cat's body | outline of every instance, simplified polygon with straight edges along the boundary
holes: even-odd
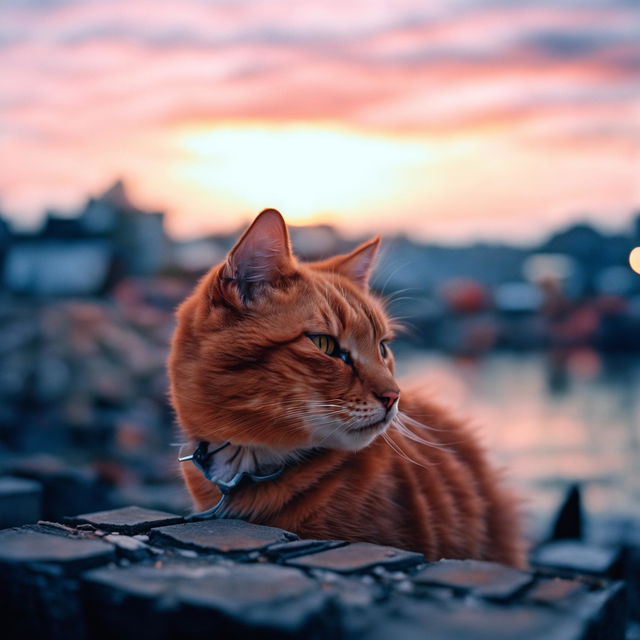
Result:
[[[173,401],[181,426],[194,445],[203,440],[214,446],[227,442],[233,443],[214,456],[212,472],[216,479],[228,480],[239,471],[258,472],[285,466],[283,475],[267,482],[241,486],[231,494],[221,513],[291,530],[304,538],[336,539],[374,542],[423,552],[427,558],[476,558],[519,564],[520,544],[514,500],[500,487],[497,473],[490,467],[471,430],[416,394],[400,393],[393,376],[393,358],[386,344],[393,334],[380,302],[368,293],[367,280],[378,242],[373,240],[348,255],[313,264],[300,264],[292,257],[285,225],[277,211],[269,210],[260,215],[222,264],[213,268],[179,310],[169,367]],[[194,465],[186,464],[182,471],[198,509],[206,509],[218,502],[220,491]]]

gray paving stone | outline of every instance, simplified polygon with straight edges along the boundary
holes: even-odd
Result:
[[[0,530],[0,616],[3,638],[26,638],[37,637],[64,640],[71,638],[84,639],[83,619],[78,596],[78,575],[84,570],[105,564],[116,558],[111,546],[100,541],[74,538],[64,534],[53,535],[33,530],[26,527]]]
[[[26,479],[8,476],[0,477],[0,529],[36,522],[41,518],[42,500],[42,487],[38,482]]]
[[[586,584],[573,580],[569,580],[561,578],[555,578],[545,579],[543,578],[528,591],[524,600],[541,604],[553,606],[567,606],[579,595],[586,593],[587,589]]]
[[[529,573],[494,563],[481,561],[465,560],[442,560],[423,569],[412,578],[417,585],[431,585],[442,586],[466,592],[470,592],[477,596],[487,598],[499,600],[507,600],[514,597],[516,593],[532,582],[533,576]]]
[[[14,528],[0,531],[0,566],[33,565],[54,565],[73,572],[101,565],[114,559],[115,555],[112,547],[98,540],[77,539],[55,535],[49,535],[24,528]]]
[[[267,558],[277,561],[284,561],[296,557],[322,551],[346,545],[347,543],[343,541],[302,540],[296,540],[291,542],[277,543],[269,547],[262,552]]]
[[[9,467],[10,474],[39,482],[42,486],[43,492],[43,510],[42,517],[48,520],[59,521],[70,514],[86,512],[88,508],[97,509],[111,508],[110,486],[101,480],[96,473],[85,468],[80,469],[73,465],[60,459],[45,455],[36,455],[26,460],[22,460],[16,464]]]
[[[629,613],[626,587],[624,583],[620,581],[614,582],[605,582],[603,587],[586,594],[581,598],[577,602],[570,610],[571,615],[578,617],[588,622],[589,635],[585,634],[589,639],[608,640],[625,640],[626,624]]]
[[[390,570],[410,568],[424,562],[423,554],[401,550],[391,547],[359,542],[316,553],[296,557],[287,561],[288,565],[311,569],[324,569],[346,574],[367,572],[377,567],[383,567]]]
[[[328,624],[324,621],[328,599],[316,583],[298,570],[269,564],[244,565],[231,563],[221,564],[207,564],[202,561],[171,560],[165,563],[135,565],[125,568],[105,568],[92,571],[85,575],[86,596],[91,628],[114,636],[129,637],[144,629],[143,637],[204,637],[212,634],[216,637],[273,637],[275,631],[279,637],[307,637],[311,627],[320,628]],[[136,622],[131,623],[130,618],[135,611]]]
[[[159,640],[171,637],[169,628],[171,617],[177,612],[178,604],[173,593],[177,582],[182,578],[190,575],[185,567],[175,570],[167,570],[167,563],[160,560],[155,563],[138,565],[134,564],[127,567],[107,567],[84,573],[81,591],[88,638],[100,639],[117,638],[153,638]]]
[[[532,565],[541,568],[550,568],[556,570],[564,570],[573,573],[582,573],[599,576],[613,576],[620,560],[620,549],[590,545],[580,541],[572,540],[561,540],[548,543],[538,548],[532,555],[530,559]]]
[[[64,519],[69,523],[76,524],[88,524],[104,531],[114,532],[114,531],[128,535],[133,535],[148,531],[152,528],[167,525],[171,525],[183,522],[183,518],[175,514],[133,506],[84,514]]]
[[[199,584],[194,581],[184,581],[178,589],[178,596],[190,615],[196,611],[200,614],[192,624],[204,631],[211,626],[207,623],[214,618],[211,613],[221,614],[229,624],[227,632],[233,630],[242,638],[242,628],[250,630],[252,637],[258,629],[277,631],[280,636],[300,635],[306,639],[312,627],[328,626],[324,614],[329,600],[316,583],[296,569],[265,564],[253,566],[220,567],[203,577]]]
[[[240,520],[228,519],[220,519],[167,526],[151,530],[150,538],[151,544],[168,545],[204,552],[237,553],[245,553],[262,550],[271,545],[297,539],[296,535],[278,528],[251,524]]]
[[[462,600],[453,601],[447,606],[440,602],[414,601],[407,600],[397,609],[374,621],[366,632],[359,635],[362,640],[460,640],[584,640],[586,626],[584,621],[563,612],[547,608],[517,605],[505,607],[482,601],[474,605],[465,605]]]

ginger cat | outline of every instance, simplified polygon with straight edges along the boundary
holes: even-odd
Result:
[[[224,262],[210,269],[180,308],[169,361],[172,403],[192,449],[201,441],[214,448],[230,443],[210,457],[209,478],[225,483],[242,471],[263,476],[284,465],[283,475],[263,483],[247,482],[231,491],[219,515],[280,527],[307,538],[367,541],[422,552],[428,560],[446,558],[475,558],[521,565],[521,543],[514,499],[503,488],[470,429],[421,396],[401,392],[394,378],[394,359],[389,345],[394,333],[381,301],[368,291],[368,279],[380,241],[377,237],[348,254],[313,263],[301,263],[292,255],[286,226],[279,212],[269,208],[260,214],[231,251]],[[196,466],[186,462],[181,469],[197,508],[208,509],[218,502],[221,491]]]

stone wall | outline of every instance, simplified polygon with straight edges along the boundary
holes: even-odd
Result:
[[[576,567],[563,567],[563,577],[557,577],[542,556],[535,571],[522,571],[487,562],[447,560],[426,564],[420,554],[368,543],[304,540],[289,532],[234,520],[187,522],[178,515],[133,507],[76,516],[61,522],[41,522],[0,530],[0,613],[6,638],[154,638],[274,638],[394,640],[417,639],[495,640],[500,639],[599,640],[624,638],[626,615],[623,583],[609,577],[615,569],[615,557],[592,566],[590,575],[577,575]]]

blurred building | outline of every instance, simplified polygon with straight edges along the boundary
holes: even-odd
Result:
[[[8,290],[15,293],[40,296],[94,295],[100,293],[125,276],[149,276],[157,273],[170,262],[170,243],[164,231],[164,213],[144,211],[132,204],[122,181],[118,181],[98,198],[90,198],[77,216],[62,216],[55,212],[49,212],[40,231],[34,234],[18,234],[10,237],[7,243],[2,281]],[[2,240],[0,236],[0,259],[2,256]]]

